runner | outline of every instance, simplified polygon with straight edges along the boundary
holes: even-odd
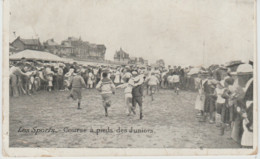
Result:
[[[140,119],[144,118],[143,117],[142,108],[143,104],[142,106],[144,96],[143,95],[143,78],[140,78],[140,75],[139,77],[137,71],[133,71],[132,73],[133,77],[129,83],[134,86],[132,90],[132,111],[135,115],[136,114],[135,111],[136,105],[138,102],[140,113]]]
[[[78,109],[82,109],[80,107],[82,96],[81,91],[82,87],[88,88],[87,87],[84,80],[80,74],[80,69],[76,69],[75,74],[75,76],[73,77],[71,82],[70,83],[72,88],[71,89],[70,96],[68,97],[72,97],[74,100],[78,100]]]
[[[159,83],[159,81],[157,77],[156,77],[154,72],[152,72],[151,76],[146,79],[146,81],[150,89],[151,100],[153,101],[154,99],[153,93],[154,94]]]
[[[126,115],[130,116],[132,111],[131,111],[132,95],[132,91],[133,87],[129,82],[128,84],[129,80],[129,79],[126,78],[126,82],[125,80],[126,83],[120,85],[115,88],[125,88],[124,92],[125,94],[125,99],[126,111],[128,114]]]
[[[107,118],[108,114],[108,107],[112,106],[111,105],[111,95],[112,93],[115,94],[115,86],[111,80],[111,79],[108,78],[108,74],[107,72],[103,72],[102,75],[102,80],[97,84],[96,89],[101,92],[101,96],[102,98],[103,104],[105,111],[105,115]]]

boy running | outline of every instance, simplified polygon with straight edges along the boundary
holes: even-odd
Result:
[[[96,87],[96,89],[100,91],[101,92],[101,96],[102,98],[103,104],[105,111],[105,115],[107,118],[108,114],[108,107],[110,107],[111,103],[111,95],[112,93],[115,94],[115,86],[112,81],[112,80],[108,78],[108,74],[107,72],[103,72],[102,76],[102,80],[100,80]]]
[[[152,101],[154,100],[153,94],[155,93],[157,86],[159,83],[159,81],[157,77],[156,77],[154,72],[153,72],[150,77],[147,78],[146,81],[147,82],[150,89],[150,93]]]
[[[82,87],[88,88],[87,87],[84,80],[80,74],[80,70],[78,70],[80,69],[76,70],[75,76],[72,78],[71,85],[71,89],[70,96],[68,97],[72,97],[74,100],[78,100],[78,109],[82,109],[80,107],[82,96],[81,91]]]
[[[125,101],[126,109],[128,114],[126,115],[130,116],[131,114],[131,109],[132,105],[131,107],[132,99],[132,91],[133,87],[129,82],[128,84],[129,80],[127,77],[125,81],[126,83],[120,85],[115,88],[125,88],[124,92],[125,96]]]
[[[138,77],[137,71],[133,71],[132,73],[133,77],[130,79],[129,83],[133,86],[134,86],[132,90],[132,111],[135,115],[136,114],[135,112],[136,104],[140,105],[139,106],[140,112],[140,119],[144,118],[143,117],[142,111],[143,99],[144,95],[143,97],[143,81],[144,81],[142,77],[141,79],[139,75]]]

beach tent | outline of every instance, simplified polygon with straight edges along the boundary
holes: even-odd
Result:
[[[34,60],[51,61],[63,61],[63,59],[58,56],[54,55],[50,53],[41,51],[33,50],[26,50],[19,52],[10,56],[9,59],[12,60],[19,60],[24,57],[25,58],[29,60]]]

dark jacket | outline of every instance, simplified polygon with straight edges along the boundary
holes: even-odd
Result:
[[[132,89],[132,96],[135,97],[142,97],[143,95],[143,85],[139,85],[135,87]]]

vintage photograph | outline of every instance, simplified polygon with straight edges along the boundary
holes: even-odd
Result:
[[[62,149],[68,149],[72,155],[77,149],[83,149],[97,155],[104,154],[98,150],[111,149],[111,155],[115,155],[117,151],[124,151],[119,155],[137,155],[143,153],[127,151],[145,149],[144,155],[157,153],[163,155],[187,154],[194,155],[204,151],[204,155],[216,154],[251,155],[257,153],[257,139],[256,42],[256,0],[131,0],[10,0],[4,2],[4,14],[3,91],[3,136],[4,154],[8,156],[39,156],[43,155],[64,156],[67,152],[58,151]],[[158,151],[168,149],[167,153]],[[51,149],[43,152],[37,151]]]

